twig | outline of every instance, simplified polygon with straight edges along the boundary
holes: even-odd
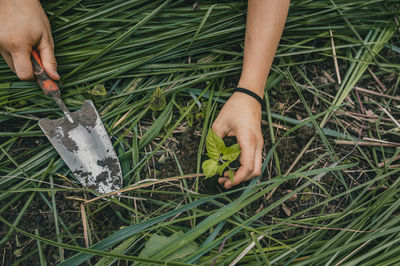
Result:
[[[370,242],[373,239],[370,239],[364,243],[360,246],[354,250],[344,258],[336,264],[334,265],[336,266],[341,264],[355,253]]]
[[[338,61],[336,55],[336,51],[334,42],[333,38],[333,34],[331,29],[329,29],[331,41],[332,52],[334,57],[333,57],[335,69],[336,71],[338,82],[338,84],[341,84],[341,78],[339,68]]]
[[[73,182],[65,176],[57,173],[54,173],[55,175],[62,178],[68,182],[69,183],[73,185],[77,188],[80,188],[77,184]]]
[[[83,227],[84,238],[86,247],[89,248],[88,227],[87,229],[87,219],[85,211],[85,207],[83,203],[81,203],[80,206],[81,215]]]
[[[272,126],[276,128],[282,129],[283,130],[287,130],[285,131],[289,130],[289,127],[275,123],[272,123]],[[268,125],[268,122],[264,120],[261,120],[261,124],[264,126]]]
[[[3,253],[2,266],[5,265],[6,252],[6,248],[4,246],[3,251]]]
[[[384,167],[384,165],[386,165],[391,162],[393,162],[399,160],[400,160],[400,155],[399,155],[393,159],[388,159],[384,162],[379,163],[378,166],[380,168]]]
[[[383,84],[373,72],[372,72],[370,68],[368,68],[369,73],[370,73],[373,78],[377,83],[384,93],[385,91],[386,93],[387,89]]]
[[[352,232],[363,233],[367,233],[374,232],[374,230],[363,231],[363,230],[348,229],[344,228],[335,228],[327,227],[313,226],[297,225],[299,224],[283,223],[290,226],[291,226],[303,228],[312,229],[317,229],[330,230],[345,231]]]
[[[383,140],[376,139],[364,137],[363,140],[375,142],[387,144],[400,145],[400,144],[393,142],[391,142]]]
[[[365,114],[364,108],[357,89],[356,91],[355,89],[357,99],[359,103],[362,115],[363,114]],[[357,137],[361,138],[362,134],[363,131],[365,127],[364,120],[360,121],[362,122],[359,132],[359,136]]]
[[[357,252],[366,245],[370,242],[371,242],[372,239],[369,239],[369,240],[365,242],[357,248],[354,250],[344,258],[336,264],[334,265],[336,266],[341,264],[350,257]],[[384,229],[379,232],[383,232],[386,230]]]
[[[128,112],[121,117],[113,126],[112,128],[114,129],[115,128],[126,119],[127,116],[132,112],[133,108],[131,108]]]
[[[192,175],[178,176],[172,177],[159,180],[158,180],[154,182],[140,185],[134,184],[133,187],[130,187],[111,192],[94,198],[89,200],[86,200],[84,203],[86,204],[97,200],[103,198],[111,196],[130,191],[135,190],[141,188],[152,186],[157,184],[166,182],[180,180],[180,179],[193,178],[197,177],[204,176],[204,174],[190,174]]]
[[[400,101],[400,97],[398,96],[392,96],[385,94],[377,92],[363,88],[359,87],[355,86],[357,87],[354,87],[354,89],[358,90],[358,91],[366,93],[377,96],[388,98],[398,101]]]
[[[222,250],[226,242],[227,238],[224,238],[218,250],[218,252],[219,254]],[[211,266],[214,266],[215,262],[216,262],[216,258],[215,258],[212,263]]]
[[[235,258],[235,260],[230,263],[229,266],[233,266],[237,264],[255,245],[255,243],[253,240],[239,255],[239,256]],[[259,242],[264,236],[264,235],[260,235],[257,239]]]
[[[380,108],[392,121],[396,124],[397,128],[400,128],[400,124],[388,111],[384,108],[380,106]]]
[[[334,140],[336,144],[343,145],[349,145],[368,146],[377,146],[392,147],[396,147],[400,146],[400,144],[394,143],[384,143],[380,142],[364,141],[356,141],[338,140]]]
[[[338,110],[336,114],[339,115],[348,116],[354,119],[361,120],[359,121],[363,120],[372,121],[376,121],[376,119],[381,118],[377,115],[369,115],[352,112],[340,110]],[[388,121],[392,121],[390,118],[382,117],[381,120]]]

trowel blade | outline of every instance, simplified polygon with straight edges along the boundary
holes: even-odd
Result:
[[[83,186],[104,194],[108,193],[121,189],[122,185],[122,174],[120,164],[103,124],[91,100],[86,100],[81,108],[77,111],[70,113],[74,123],[69,122],[65,117],[55,120],[45,119],[40,119],[38,124],[74,175],[81,182]]]

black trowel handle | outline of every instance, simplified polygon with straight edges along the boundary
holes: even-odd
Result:
[[[33,72],[36,80],[39,85],[42,89],[46,95],[50,95],[59,94],[60,89],[58,85],[55,81],[51,79],[45,71],[38,52],[34,49],[33,48],[31,59],[33,67]]]

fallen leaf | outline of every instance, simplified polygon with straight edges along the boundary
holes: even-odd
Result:
[[[291,216],[291,211],[283,202],[282,204],[282,208],[285,213],[287,216]]]
[[[155,233],[150,238],[146,243],[145,246],[140,253],[138,257],[150,258],[162,250],[173,244],[177,240],[178,240],[181,235],[183,235],[183,232],[177,232],[169,236],[159,235]],[[180,249],[174,252],[164,259],[171,261],[180,261],[185,258],[197,251],[198,251],[198,246],[193,242],[192,242],[185,245]]]

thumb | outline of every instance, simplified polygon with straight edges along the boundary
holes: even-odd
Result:
[[[57,64],[56,59],[54,53],[54,47],[51,41],[46,38],[43,38],[39,46],[38,47],[38,51],[40,55],[44,68],[47,74],[54,80],[59,80],[60,78],[59,74],[57,72]]]

